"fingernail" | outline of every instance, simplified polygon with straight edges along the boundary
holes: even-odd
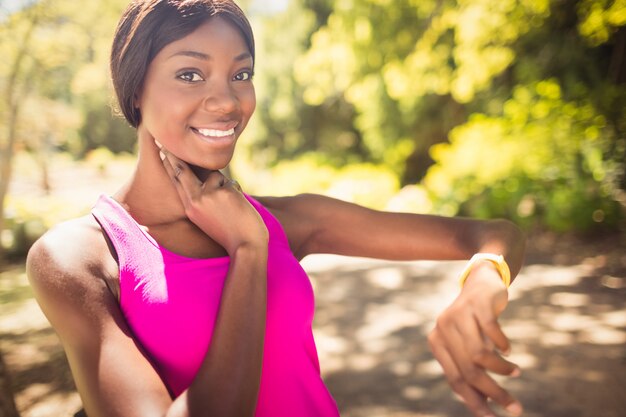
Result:
[[[510,376],[516,378],[520,376],[521,374],[521,369],[517,367],[511,372]]]
[[[159,155],[161,160],[164,161],[166,157],[166,155],[162,152],[164,151],[159,151]]]
[[[162,148],[162,145],[155,139],[154,138],[154,142],[158,148]]]
[[[515,416],[518,416],[522,414],[523,409],[520,403],[518,402],[514,402],[510,404],[505,408],[507,411]]]

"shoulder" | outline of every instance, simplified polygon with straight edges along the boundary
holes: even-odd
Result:
[[[308,252],[307,245],[314,233],[313,226],[315,222],[311,220],[308,214],[307,203],[316,197],[311,194],[299,194],[301,195],[276,197],[264,196],[254,196],[253,198],[268,210],[278,221],[282,227],[287,237],[292,253],[299,259],[303,258]]]
[[[325,214],[319,209],[330,209],[351,206],[355,205],[330,197],[322,195],[305,193],[292,196],[276,197],[270,197],[266,196],[260,197],[253,197],[271,211],[283,216],[320,215]]]
[[[39,239],[31,249],[27,259],[27,272],[38,303],[60,339],[71,367],[73,378],[89,415],[127,415],[150,414],[149,410],[160,409],[153,415],[163,415],[162,407],[170,401],[164,385],[135,341],[115,297],[106,284],[107,276],[111,273],[109,265],[115,262],[99,225],[93,216],[86,216],[56,226]]]
[[[35,242],[29,251],[27,258],[27,268],[30,277],[36,279],[50,277],[54,275],[85,271],[97,272],[99,264],[103,263],[102,255],[107,246],[101,230],[97,222],[89,215],[59,224],[51,229]]]
[[[315,194],[299,194],[299,195],[284,197],[254,197],[260,202],[282,221],[284,219],[290,220],[295,219],[299,222],[310,223],[322,227],[336,219],[344,217],[372,213],[374,211],[359,205],[323,195]]]
[[[318,252],[320,237],[324,235],[329,231],[341,226],[349,224],[348,220],[363,219],[371,210],[358,205],[318,194],[301,194],[287,197],[254,197],[278,219],[287,234],[292,250],[297,257],[301,258],[309,254]]]
[[[63,327],[69,312],[84,312],[88,309],[93,310],[97,306],[114,299],[106,283],[110,279],[112,258],[106,241],[98,224],[92,216],[86,216],[60,224],[50,230],[37,240],[28,253],[26,264],[28,277],[37,299],[43,311],[56,329]]]
[[[292,196],[271,197],[267,196],[253,197],[272,213],[284,226],[289,227],[290,224],[294,223],[305,225],[314,223],[313,219],[320,216],[323,216],[325,212],[339,201],[331,198],[316,194],[300,194]]]

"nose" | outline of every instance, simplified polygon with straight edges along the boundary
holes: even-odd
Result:
[[[236,111],[238,107],[238,100],[235,93],[229,83],[213,83],[208,90],[204,102],[204,106],[207,111],[214,113],[230,114]]]

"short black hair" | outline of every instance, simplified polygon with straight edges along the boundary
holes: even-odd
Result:
[[[135,128],[141,123],[141,114],[135,103],[136,96],[142,87],[148,67],[154,58],[165,46],[190,34],[209,19],[217,16],[227,19],[239,29],[255,63],[255,48],[253,32],[250,23],[241,8],[232,0],[134,0],[129,5],[121,17],[116,30],[111,51],[110,66],[112,79],[120,110],[128,122]]]

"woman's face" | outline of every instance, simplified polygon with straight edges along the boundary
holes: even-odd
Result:
[[[242,35],[236,27],[226,19],[215,17],[206,22],[189,35],[164,47],[149,65],[143,85],[137,101],[142,117],[142,124],[167,150],[186,162],[202,168],[214,170],[224,168],[231,160],[237,139],[247,124],[255,109],[256,99],[252,81],[253,69],[253,60]]]

